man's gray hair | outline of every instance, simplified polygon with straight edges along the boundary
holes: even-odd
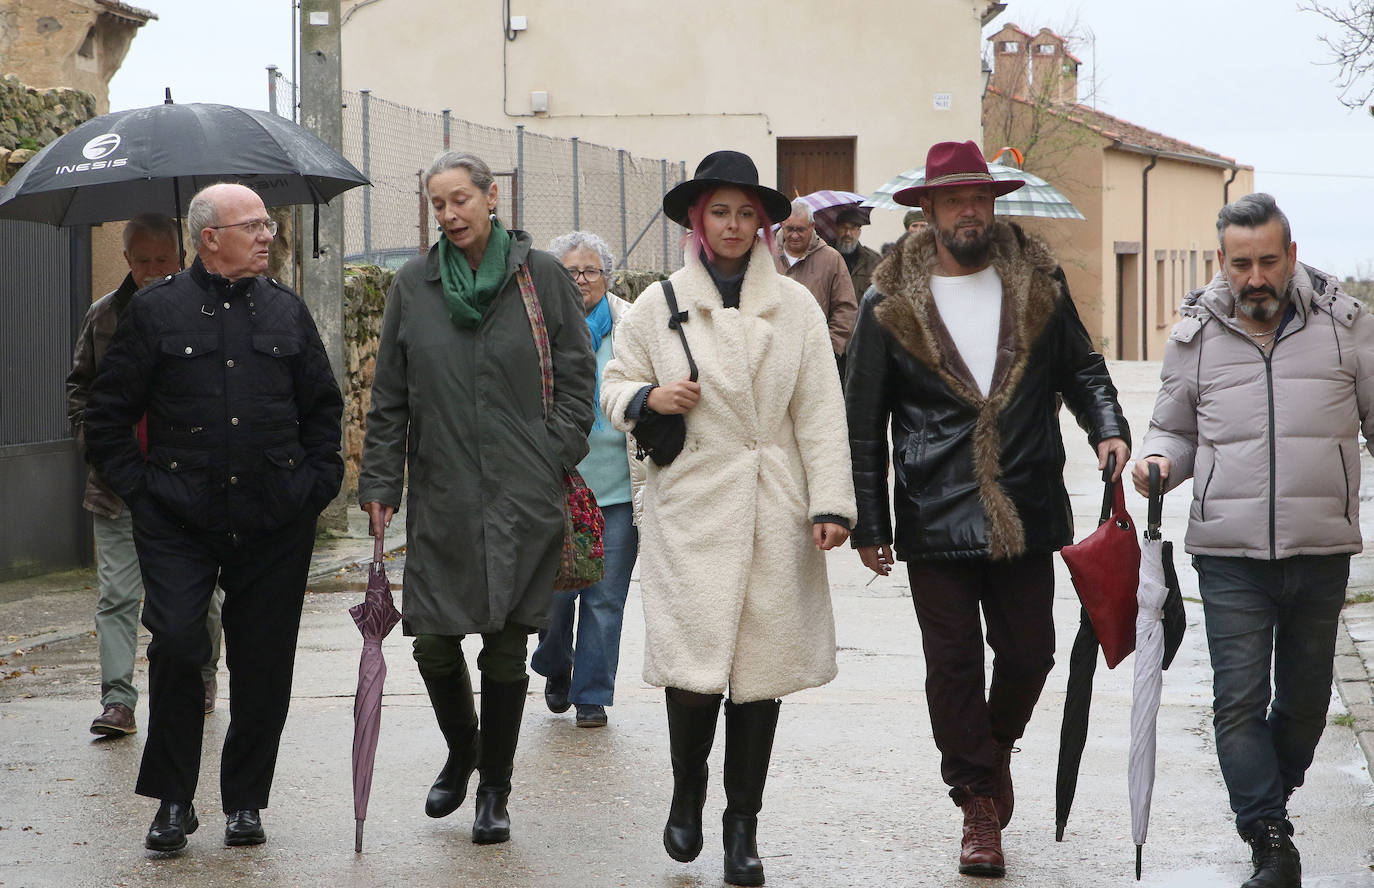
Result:
[[[1291,243],[1291,230],[1288,218],[1277,206],[1275,199],[1269,194],[1260,192],[1247,195],[1227,204],[1219,211],[1217,221],[1217,231],[1219,247],[1224,254],[1225,250],[1224,235],[1226,228],[1233,226],[1248,228],[1256,228],[1264,225],[1275,219],[1279,220],[1282,229],[1283,247],[1286,251]]]
[[[178,238],[177,222],[166,215],[151,212],[136,215],[127,222],[123,230],[123,248],[127,252],[135,238],[141,235],[150,238],[169,241],[176,245]]]
[[[561,260],[569,252],[579,249],[590,249],[599,255],[603,274],[609,279],[613,272],[615,261],[608,245],[601,237],[593,233],[579,230],[570,232],[553,238],[549,243],[547,251]]]
[[[797,198],[791,201],[791,215],[796,215],[801,214],[809,224],[814,222],[814,211],[810,204],[800,198]]]
[[[423,183],[426,189],[431,178],[441,173],[460,168],[467,171],[475,187],[485,193],[489,190],[494,181],[494,177],[488,164],[474,153],[449,151],[437,156],[423,175]]]
[[[199,251],[202,247],[202,241],[201,234],[204,228],[216,226],[219,222],[218,209],[209,191],[216,186],[212,185],[198,192],[192,199],[188,209],[186,220],[193,248]]]

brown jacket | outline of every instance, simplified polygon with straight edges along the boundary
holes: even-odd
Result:
[[[862,299],[870,285],[873,273],[882,256],[876,251],[859,243],[856,251],[857,257],[849,271],[856,299]]]
[[[79,445],[84,447],[84,412],[97,369],[113,336],[121,315],[138,288],[129,273],[117,289],[95,301],[86,313],[74,353],[73,366],[66,380],[68,417]],[[90,469],[82,503],[86,509],[98,515],[109,518],[120,517],[126,504]]]
[[[826,317],[832,349],[837,355],[843,354],[851,334],[857,311],[857,302],[848,269],[841,254],[814,234],[804,257],[789,267],[781,241],[775,241],[774,258],[778,272],[803,284],[814,296]]]

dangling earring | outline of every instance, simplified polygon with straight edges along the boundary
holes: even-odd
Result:
[[[497,221],[497,216],[494,212],[490,212],[489,217],[490,221],[495,222]]]

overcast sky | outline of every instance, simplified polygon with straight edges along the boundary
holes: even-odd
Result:
[[[1274,194],[1291,219],[1301,260],[1345,277],[1359,268],[1374,277],[1374,240],[1364,216],[1374,204],[1374,116],[1342,107],[1319,35],[1330,30],[1323,18],[1297,10],[1297,0],[1151,0],[1147,3],[1095,0],[1009,0],[1007,9],[986,31],[990,34],[1009,21],[1034,34],[1042,25],[1063,32],[1076,26],[1095,38],[1078,49],[1084,94],[1094,82],[1098,109],[1254,166],[1256,187]],[[193,0],[143,0],[160,18],[141,29],[111,87],[112,110],[160,103],[164,86],[171,86],[176,102],[218,102],[265,109],[267,102],[267,64],[290,71],[293,0],[237,0],[225,7]],[[886,76],[883,66],[870,66],[871,76]],[[917,147],[912,165],[919,165],[925,146]]]

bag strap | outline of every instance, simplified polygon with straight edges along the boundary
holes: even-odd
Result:
[[[552,410],[553,384],[553,372],[548,335],[541,308],[527,264],[522,263],[517,267],[516,276],[529,320],[540,362],[542,395],[545,420],[547,420]]]
[[[694,382],[698,381],[698,367],[694,360],[683,326],[688,321],[688,312],[679,310],[672,281],[665,279],[661,283],[670,312],[668,323],[669,328],[677,331],[681,340],[689,367],[689,379]]]
[[[1114,452],[1108,452],[1107,463],[1102,475],[1104,486],[1104,491],[1099,523],[1105,523],[1112,515],[1117,484],[1113,484],[1112,477],[1115,471],[1116,457]]]

